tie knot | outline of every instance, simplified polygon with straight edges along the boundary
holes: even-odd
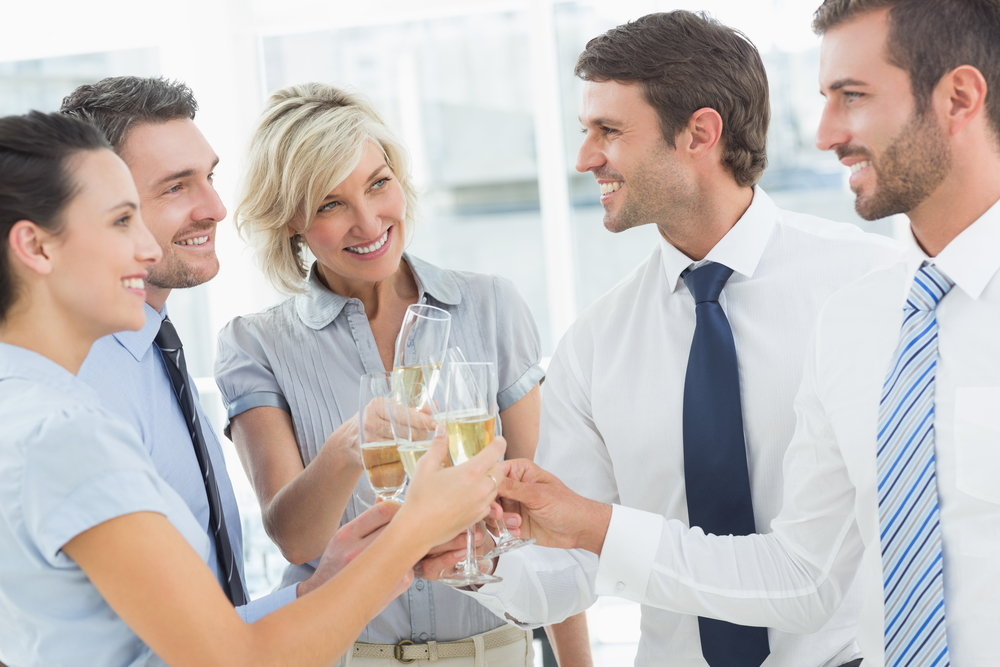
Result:
[[[951,290],[955,283],[936,266],[926,264],[918,270],[908,296],[906,308],[921,311],[933,311],[942,298]]]
[[[162,322],[154,341],[159,349],[172,351],[182,349],[182,343],[172,322],[166,317]]]
[[[718,263],[711,263],[695,269],[688,271],[682,276],[687,287],[692,294],[696,304],[707,302],[717,302],[721,292],[727,281],[734,271],[730,268]]]

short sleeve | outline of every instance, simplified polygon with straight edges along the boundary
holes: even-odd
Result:
[[[227,410],[228,419],[253,408],[267,406],[279,408],[290,413],[290,408],[276,379],[258,329],[248,318],[237,317],[226,325],[219,334],[217,356],[215,366],[215,378]],[[229,434],[228,420],[224,431]]]
[[[161,489],[162,484],[144,447],[131,427],[112,416],[87,408],[57,410],[42,423],[26,449],[26,460],[21,497],[26,530],[45,560],[54,567],[66,567],[71,561],[60,552],[64,545],[78,535],[110,519],[137,512],[154,512],[169,516],[169,505]]]
[[[545,375],[540,363],[541,355],[540,338],[536,324],[526,303],[510,280],[494,276],[494,285],[497,311],[496,315],[498,370],[498,407],[502,412],[525,396]]]

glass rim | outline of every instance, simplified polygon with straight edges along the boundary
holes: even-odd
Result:
[[[441,308],[427,304],[419,304],[410,304],[407,308],[407,312],[412,312],[415,317],[421,317],[425,319],[441,321],[451,320],[451,316],[449,312]],[[421,311],[428,311],[426,314]]]

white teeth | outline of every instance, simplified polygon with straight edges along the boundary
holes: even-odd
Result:
[[[136,289],[140,290],[144,289],[144,280],[141,278],[129,278],[123,279],[121,281],[122,286],[126,288]]]
[[[210,238],[207,234],[206,236],[189,239],[182,241],[176,243],[180,245],[196,246],[201,245],[207,242]]]
[[[346,248],[347,250],[356,254],[365,254],[376,251],[383,246],[387,239],[388,233],[388,228],[384,234],[375,242],[367,246],[358,246]]]
[[[616,181],[612,182],[599,183],[601,194],[608,194],[614,192],[618,190],[623,186],[623,182]]]
[[[869,161],[861,161],[863,162],[856,163],[850,166],[850,171],[852,175],[856,173],[862,169],[870,165],[872,163]]]

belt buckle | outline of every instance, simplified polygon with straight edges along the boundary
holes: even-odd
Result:
[[[394,659],[399,662],[405,664],[416,662],[416,658],[406,659],[403,656],[404,646],[409,645],[414,645],[414,642],[410,640],[402,640],[395,645],[394,646]]]

